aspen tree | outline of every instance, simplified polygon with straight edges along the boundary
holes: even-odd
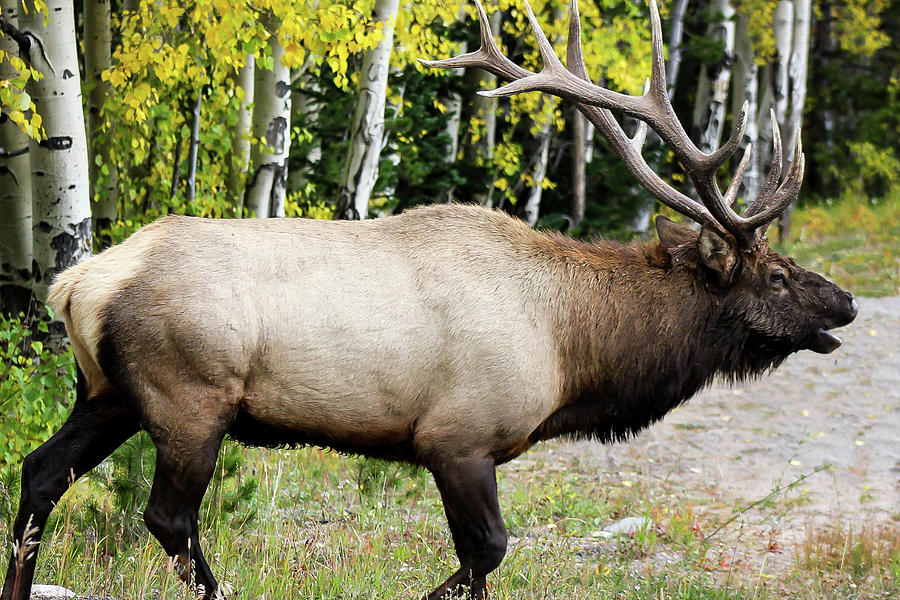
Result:
[[[393,45],[394,26],[397,16],[399,0],[376,0],[374,11],[376,22],[380,27],[382,36],[378,45],[364,54],[357,101],[353,117],[350,136],[350,145],[342,174],[335,218],[346,219],[363,219],[367,217],[370,197],[378,175],[378,163],[381,154],[384,131],[384,115],[390,58]]]
[[[810,0],[794,0],[794,13],[792,47],[788,68],[788,76],[790,89],[788,113],[785,118],[786,150],[786,162],[792,160],[795,147],[796,136],[800,134],[800,128],[802,124],[802,114],[806,96],[810,30],[811,6]],[[780,217],[779,241],[786,242],[790,234],[791,213],[792,205],[788,205]]]
[[[246,205],[258,218],[283,217],[286,192],[287,162],[290,145],[290,123],[291,101],[289,68],[283,64],[285,49],[277,34],[273,32],[269,39],[271,66],[264,66],[257,61],[256,67],[252,132],[255,143],[251,153],[251,171],[246,193]]]
[[[731,71],[732,56],[734,49],[734,35],[735,27],[733,19],[734,13],[730,0],[714,0],[710,8],[717,14],[718,20],[709,25],[708,35],[721,43],[724,51],[724,56],[716,63],[704,65],[701,69],[693,117],[695,128],[699,131],[698,146],[702,151],[709,153],[718,148],[723,131]]]
[[[8,116],[9,109],[5,106],[3,116],[0,120],[0,313],[14,314],[27,310],[31,293],[32,247],[32,219],[29,140],[27,136]],[[17,45],[11,36],[0,34],[0,54],[5,55],[0,61],[0,79],[7,81],[15,77],[16,71],[11,60],[18,52]],[[14,27],[18,25],[16,5],[18,0],[0,0],[0,9],[7,23]]]
[[[73,4],[64,0],[50,0],[46,2],[47,14],[38,13],[33,0],[26,0],[22,5],[27,9],[20,14],[20,28],[33,39],[29,49],[29,62],[42,73],[43,79],[29,82],[27,89],[43,119],[46,137],[39,141],[32,139],[30,144],[33,220],[34,293],[38,300],[44,301],[50,284],[58,273],[89,256],[92,250],[91,219],[87,150],[76,43]]]
[[[237,119],[233,132],[233,154],[230,166],[228,186],[229,194],[237,216],[242,216],[243,209],[246,179],[251,153],[251,144],[254,92],[255,64],[255,55],[247,54],[243,65],[239,68],[236,78],[236,90],[240,99],[240,103],[237,113]]]
[[[101,246],[106,247],[111,241],[107,238],[100,238],[100,232],[118,219],[118,172],[117,161],[110,154],[104,125],[105,117],[103,109],[110,92],[110,83],[101,79],[101,73],[111,66],[110,0],[85,0],[83,22],[85,76],[88,90],[86,119],[89,154],[89,175],[92,203],[92,227],[94,236],[100,240]],[[106,174],[101,173],[101,165],[106,165]],[[101,174],[103,183],[100,188]]]
[[[740,11],[737,16],[735,39],[735,57],[733,78],[732,113],[738,114],[744,102],[748,103],[748,118],[743,138],[740,144],[741,149],[737,154],[742,155],[745,148],[751,144],[751,158],[742,182],[743,198],[752,201],[759,191],[759,165],[758,158],[759,146],[757,121],[756,117],[758,110],[758,68],[755,54],[750,37],[750,18],[747,12]]]

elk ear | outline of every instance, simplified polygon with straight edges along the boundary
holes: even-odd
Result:
[[[658,235],[663,248],[668,250],[697,240],[697,232],[676,223],[663,215],[658,215],[655,222]]]
[[[714,230],[706,225],[702,226],[698,239],[697,247],[701,264],[711,271],[717,279],[720,285],[725,285],[731,280],[734,268],[737,263],[737,255],[732,245]]]

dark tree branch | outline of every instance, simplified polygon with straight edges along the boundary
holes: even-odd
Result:
[[[20,31],[6,20],[4,16],[0,13],[0,32],[11,38],[17,43],[19,50],[19,56],[28,63],[29,60],[29,52],[33,37],[26,33]]]
[[[199,129],[200,117],[204,88],[201,87],[197,92],[197,97],[192,109],[192,118],[187,181],[187,199],[189,203],[193,202],[195,198],[197,159],[199,146]]]

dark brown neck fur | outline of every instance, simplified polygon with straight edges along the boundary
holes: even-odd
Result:
[[[628,437],[654,422],[709,383],[717,373],[731,379],[744,379],[758,374],[783,360],[790,350],[767,347],[745,330],[722,294],[711,292],[695,272],[684,267],[674,268],[666,251],[657,243],[635,243],[625,246],[612,242],[588,244],[552,235],[538,251],[559,266],[555,309],[557,340],[564,383],[562,406],[531,435],[531,442],[563,435],[597,438],[604,442]]]

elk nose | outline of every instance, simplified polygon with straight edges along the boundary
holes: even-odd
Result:
[[[858,305],[853,295],[848,293],[847,295],[849,300],[849,316],[851,320],[857,316],[858,310]]]

